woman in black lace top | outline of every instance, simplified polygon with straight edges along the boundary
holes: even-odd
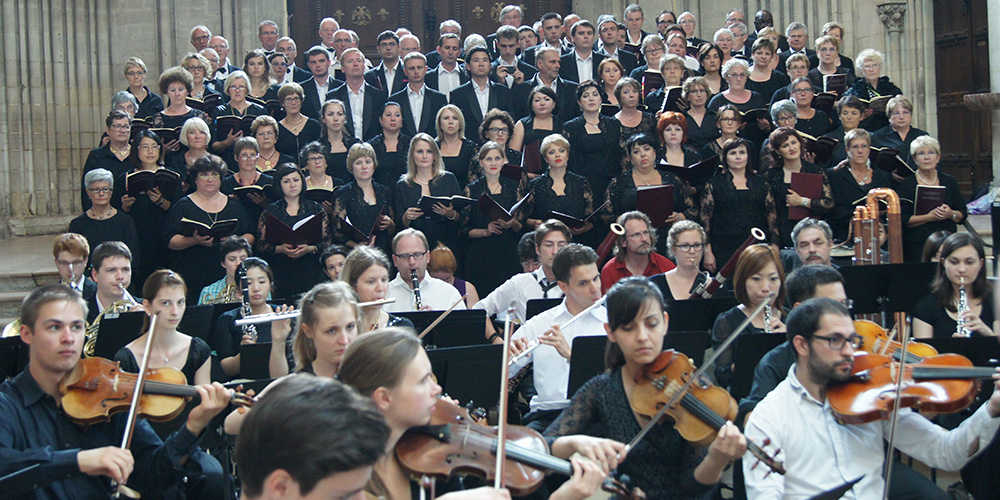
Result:
[[[539,84],[528,96],[528,101],[530,113],[515,124],[508,147],[518,151],[523,151],[523,147],[536,141],[540,142],[550,134],[562,134],[562,123],[557,117],[559,112],[558,99],[555,91],[548,87]]]
[[[439,147],[445,167],[445,170],[454,174],[460,185],[470,183],[475,177],[470,170],[470,166],[478,152],[478,148],[474,140],[466,138],[465,120],[457,105],[447,105],[438,111],[436,121],[437,134],[436,141]]]
[[[320,252],[330,244],[330,239],[326,213],[318,203],[301,196],[305,183],[301,171],[293,165],[285,164],[275,170],[274,180],[275,184],[282,194],[282,198],[267,207],[258,222],[259,239],[257,243],[258,251],[272,267],[277,278],[272,298],[293,301],[321,281],[324,276],[322,266],[318,259]],[[272,216],[291,226],[310,216],[320,218],[322,222],[321,240],[300,244],[269,242],[266,233],[266,220]]]
[[[711,178],[707,184],[701,199],[701,223],[709,237],[703,261],[705,268],[713,272],[716,268],[725,264],[754,227],[764,230],[772,243],[778,242],[778,233],[775,206],[767,181],[756,173],[750,162],[750,142],[744,139],[736,139],[724,145],[721,162],[725,173]]]
[[[335,240],[350,247],[372,243],[349,228],[344,221],[349,219],[351,226],[366,235],[375,227],[375,238],[374,245],[389,254],[391,248],[390,244],[395,228],[392,206],[391,191],[389,187],[373,181],[373,174],[379,167],[375,151],[371,145],[363,143],[353,145],[348,154],[348,168],[351,172],[354,180],[340,187],[335,193],[332,222]]]
[[[592,79],[581,83],[577,88],[576,95],[583,114],[566,122],[562,128],[570,144],[570,171],[586,177],[591,186],[597,203],[603,203],[607,187],[613,177],[622,171],[619,166],[621,154],[620,146],[621,124],[615,119],[601,114],[601,98],[599,84]]]
[[[559,212],[583,220],[594,211],[593,196],[589,183],[586,178],[567,170],[569,155],[569,143],[562,135],[556,134],[546,138],[542,143],[541,154],[549,168],[546,172],[531,182],[529,188],[534,192],[529,206],[525,210],[527,225],[532,229],[551,217],[549,212]],[[580,227],[570,228],[575,240],[597,247],[603,235],[590,234],[594,226],[593,222],[587,222]]]
[[[620,105],[621,109],[614,117],[621,123],[620,147],[627,152],[625,145],[632,136],[643,132],[655,133],[656,125],[656,119],[653,114],[639,109],[641,103],[642,89],[641,84],[633,78],[625,77],[616,84],[615,93]],[[627,160],[623,158],[623,168],[627,168]]]
[[[374,148],[378,165],[373,180],[378,183],[390,187],[407,171],[407,156],[411,137],[400,133],[403,122],[400,105],[392,101],[387,101],[382,107],[379,119],[382,133],[367,141]]]
[[[629,277],[617,283],[607,294],[609,347],[605,357],[606,368],[610,371],[593,378],[577,391],[569,408],[565,409],[544,433],[547,438],[555,438],[551,448],[554,455],[562,457],[576,451],[590,455],[597,454],[599,461],[631,477],[634,485],[642,489],[649,498],[663,499],[686,498],[710,498],[725,468],[746,451],[746,440],[732,423],[727,423],[707,449],[694,446],[681,437],[670,420],[655,425],[642,441],[619,463],[615,455],[624,442],[630,441],[649,420],[649,416],[638,416],[632,409],[633,394],[636,389],[635,377],[642,368],[659,357],[667,330],[666,308],[659,290],[643,277]],[[608,446],[596,446],[597,451],[587,450],[573,434],[582,434],[619,441]]]
[[[484,297],[521,270],[517,258],[517,245],[522,224],[523,214],[519,212],[507,222],[502,219],[493,220],[476,206],[469,206],[463,211],[461,234],[469,239],[468,254],[470,258],[466,259],[465,276],[466,281],[475,283],[480,295]],[[483,168],[483,175],[465,187],[464,196],[477,200],[485,193],[507,211],[524,196],[519,181],[501,175],[501,170],[505,162],[502,145],[489,140],[480,149],[478,164]],[[484,265],[483,258],[492,256],[489,265]]]
[[[771,189],[771,195],[775,202],[781,248],[792,246],[791,231],[796,221],[788,220],[788,208],[792,206],[802,206],[811,210],[811,217],[821,218],[835,206],[829,180],[824,170],[802,159],[803,143],[800,135],[796,130],[783,126],[770,134],[769,141],[770,153],[776,166],[763,173]],[[821,196],[812,200],[791,190],[791,179],[794,172],[823,175]]]
[[[320,117],[325,128],[319,142],[323,145],[327,166],[327,174],[338,179],[351,179],[347,166],[347,157],[349,148],[360,141],[350,133],[345,126],[347,118],[344,103],[339,100],[334,99],[325,102],[322,107]]]

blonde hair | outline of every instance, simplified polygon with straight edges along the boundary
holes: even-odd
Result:
[[[436,180],[445,173],[445,168],[439,147],[433,138],[428,134],[422,132],[414,135],[410,142],[407,164],[408,162],[407,172],[400,178],[410,185],[413,185],[417,172],[417,168],[414,157],[416,148],[415,145],[419,140],[428,143],[436,160],[434,164],[432,182]]]
[[[293,350],[295,359],[296,371],[301,371],[311,367],[317,356],[317,352],[314,341],[302,332],[302,325],[306,324],[313,328],[317,325],[317,309],[325,309],[336,308],[346,304],[350,305],[356,320],[360,317],[360,311],[357,305],[357,298],[352,288],[343,282],[324,282],[316,285],[299,300],[297,306],[301,313],[297,319],[292,341]]]
[[[372,159],[374,165],[377,169],[378,161],[374,148],[368,143],[361,142],[352,145],[348,152],[346,165],[349,172],[353,173],[353,163],[360,158],[368,157]]]
[[[464,116],[460,109],[455,105],[449,104],[439,109],[436,116],[435,123],[437,134],[437,140],[443,140],[444,136],[441,127],[441,120],[445,112],[451,112],[457,117],[459,124],[458,136],[463,139],[465,138],[465,129],[466,125]]]

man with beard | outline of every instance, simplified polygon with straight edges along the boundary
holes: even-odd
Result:
[[[794,244],[794,250],[782,249],[781,254],[782,264],[787,274],[804,265],[820,264],[834,267],[831,262],[831,252],[833,244],[832,230],[826,222],[811,218],[806,218],[796,223],[792,231],[792,240]]]
[[[848,380],[852,374],[855,350],[860,343],[847,308],[833,299],[817,298],[808,300],[792,311],[786,323],[788,338],[795,350],[797,361],[788,372],[787,378],[758,405],[747,421],[746,434],[748,440],[769,443],[778,452],[775,459],[785,464],[787,473],[767,475],[767,467],[754,467],[754,460],[745,460],[743,466],[749,498],[802,498],[813,497],[861,477],[844,498],[875,498],[881,496],[885,485],[882,473],[884,461],[883,440],[889,437],[890,427],[885,420],[856,425],[846,425],[837,419],[826,399],[827,388],[831,384]],[[894,444],[899,450],[922,461],[931,467],[946,470],[958,470],[991,441],[1000,422],[1000,391],[1000,375],[994,375],[995,389],[991,399],[953,431],[947,431],[906,407],[899,411]]]
[[[617,221],[625,230],[624,234],[618,236],[614,249],[615,257],[605,264],[601,272],[601,278],[602,290],[605,292],[621,279],[631,276],[644,276],[648,277],[663,273],[677,267],[669,259],[653,251],[653,246],[657,240],[655,229],[647,215],[639,211],[629,211],[618,217]]]

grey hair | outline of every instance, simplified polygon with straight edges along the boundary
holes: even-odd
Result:
[[[828,223],[822,220],[811,218],[805,218],[798,222],[794,227],[791,234],[793,242],[796,242],[800,233],[806,229],[815,228],[821,230],[824,234],[828,241],[833,241],[832,236],[832,231]]]
[[[481,35],[474,33],[469,35],[468,35],[464,41],[463,48],[467,54],[473,47],[480,46],[488,49],[485,38]]]
[[[99,168],[87,172],[84,177],[84,185],[89,189],[91,185],[97,182],[105,181],[109,183],[110,187],[114,188],[114,181],[113,174],[108,170],[103,168]]]
[[[729,28],[722,28],[718,30],[714,34],[713,38],[713,42],[717,43],[719,39],[720,35],[723,35],[727,33],[732,37],[735,39],[735,36]]]
[[[785,32],[785,36],[788,37],[791,31],[802,31],[808,34],[808,29],[806,25],[801,22],[796,21],[791,23],[787,26]]]
[[[133,104],[135,110],[138,111],[139,105],[137,100],[134,95],[127,91],[123,90],[115,93],[111,101],[112,109],[116,109],[118,105],[125,103],[129,103]]]
[[[724,64],[721,73],[724,78],[728,78],[729,74],[733,70],[735,66],[741,66],[745,71],[749,72],[749,64],[745,60],[738,58],[732,58]]]
[[[458,34],[461,35],[462,31],[462,27],[460,23],[456,20],[452,19],[448,19],[440,23],[439,27],[439,31],[443,30],[443,28],[448,27],[458,28]]]
[[[787,113],[797,117],[797,108],[795,103],[789,99],[783,99],[776,102],[771,106],[770,113],[773,122],[777,122],[778,116],[782,113]]]

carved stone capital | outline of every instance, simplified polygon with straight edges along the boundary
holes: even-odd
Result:
[[[889,2],[876,5],[877,13],[881,21],[889,32],[903,32],[904,17],[906,12],[907,4],[904,2]]]

